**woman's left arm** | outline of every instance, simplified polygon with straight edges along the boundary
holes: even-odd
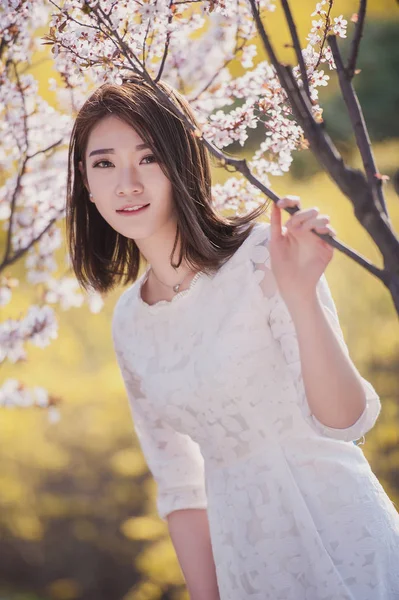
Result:
[[[335,235],[327,215],[320,215],[317,207],[296,211],[282,227],[280,209],[287,205],[300,207],[299,197],[287,196],[280,201],[279,206],[273,205],[271,223],[269,246],[271,268],[281,296],[288,310],[290,318],[278,316],[283,321],[291,320],[291,332],[287,324],[280,323],[281,334],[289,347],[294,333],[298,346],[302,381],[310,411],[316,420],[317,426],[333,437],[340,437],[339,430],[347,429],[348,436],[362,424],[363,420],[368,421],[367,402],[376,396],[375,390],[361,376],[352,361],[342,335],[335,308],[324,274],[325,269],[333,257],[334,248],[312,233],[311,229],[321,233]]]
[[[305,301],[297,300],[295,304],[291,306],[290,311],[297,335],[300,356],[302,376],[308,402],[313,415],[326,426],[336,428],[346,428],[351,426],[360,418],[366,407],[366,396],[361,377],[349,356],[344,350],[335,333],[328,319],[316,291],[312,296],[307,297]]]

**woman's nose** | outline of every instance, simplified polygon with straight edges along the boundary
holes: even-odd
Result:
[[[118,184],[117,190],[117,194],[129,195],[131,194],[138,193],[143,191],[143,185],[136,173],[134,173],[130,172],[125,174],[125,177],[122,177]]]

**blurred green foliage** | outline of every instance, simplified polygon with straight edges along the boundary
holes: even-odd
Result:
[[[353,78],[353,84],[360,102],[371,139],[377,142],[399,137],[399,43],[399,21],[378,20],[366,22],[366,24],[358,58],[357,67],[361,71]],[[338,92],[323,104],[323,115],[328,131],[333,138],[339,142],[353,141],[354,136],[343,99]],[[350,45],[349,37],[342,45],[342,55],[347,58]]]

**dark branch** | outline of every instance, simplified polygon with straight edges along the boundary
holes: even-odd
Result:
[[[388,214],[382,190],[382,181],[375,176],[378,172],[372,151],[371,144],[363,114],[355,91],[352,85],[351,80],[346,72],[338,46],[336,36],[330,35],[328,39],[337,69],[338,77],[343,98],[346,105],[359,150],[361,155],[363,164],[370,187],[374,191],[376,204],[386,215]]]
[[[100,23],[108,27],[111,33],[110,34],[106,33],[104,34],[112,41],[118,50],[118,47],[113,38],[114,36],[117,41],[125,56],[129,62],[132,69],[135,73],[143,74],[145,72],[145,68],[143,64],[131,49],[127,43],[123,40],[121,38],[117,30],[112,28],[112,24],[108,15],[103,11],[99,5],[95,7],[90,8]],[[102,16],[98,14],[102,12]],[[137,65],[133,62],[136,61]],[[138,64],[139,70],[137,67]]]
[[[171,32],[169,29],[167,32],[164,52],[163,55],[160,68],[156,77],[154,81],[154,83],[156,83],[160,80],[165,64],[168,53],[169,47],[170,42]],[[169,5],[168,25],[170,25],[173,19],[173,13],[171,9],[172,3],[173,5],[173,0],[170,0]]]
[[[26,159],[22,162],[22,166],[17,176],[17,180],[14,189],[11,201],[10,208],[10,214],[7,234],[6,247],[2,262],[0,266],[0,271],[2,265],[7,264],[11,252],[11,248],[13,225],[14,217],[17,199],[17,195],[20,189],[20,182],[23,174],[24,174],[26,166]]]
[[[143,42],[143,66],[145,67],[146,58],[145,51],[146,47],[146,43],[150,27],[151,21],[149,18],[148,21],[146,31]]]
[[[310,102],[312,102],[310,93],[308,80],[306,68],[302,53],[299,39],[296,26],[293,19],[290,7],[289,8],[288,0],[281,0],[282,5],[289,28],[298,63],[299,63],[300,70],[302,79],[302,83]]]
[[[7,260],[11,252],[12,235],[14,222],[14,216],[16,208],[17,196],[20,189],[20,183],[26,169],[27,160],[26,153],[25,154],[18,175],[11,201],[10,211],[10,215],[7,234],[6,247],[3,261]],[[18,72],[16,64],[13,61],[12,64],[16,78],[18,91],[21,98],[23,109],[23,123],[25,143],[26,150],[28,147],[28,139],[27,116],[25,98]]]
[[[43,154],[55,148],[60,145],[63,141],[63,139],[61,139],[58,141],[46,148],[38,151],[31,155],[29,155],[26,157],[28,161],[29,160],[35,157],[40,154]]]
[[[41,231],[39,235],[32,239],[30,243],[16,252],[11,256],[5,256],[3,260],[0,264],[0,273],[7,267],[8,267],[16,262],[32,247],[38,242],[41,238],[51,227],[58,219],[52,219],[45,228]]]
[[[379,210],[375,202],[371,187],[362,172],[347,167],[342,158],[322,126],[315,122],[312,113],[312,108],[303,88],[299,88],[290,67],[285,67],[278,62],[276,56],[262,22],[255,4],[255,0],[249,0],[259,33],[268,56],[278,75],[281,84],[286,93],[296,120],[303,130],[313,152],[324,169],[328,172],[339,188],[351,201],[354,207],[356,217],[368,232],[382,253],[386,264],[389,271],[379,272],[378,277],[388,286],[395,277],[399,276],[399,242],[391,228],[385,214]],[[399,310],[399,300],[394,298],[396,305]]]
[[[367,2],[367,0],[360,0],[360,4],[358,14],[358,18],[353,38],[352,39],[350,53],[347,65],[346,71],[349,79],[353,79],[355,73],[358,54],[360,44],[363,33],[365,21]]]

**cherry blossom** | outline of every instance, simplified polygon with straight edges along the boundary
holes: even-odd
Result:
[[[6,234],[12,230],[5,256],[0,261],[0,307],[12,303],[12,292],[19,282],[9,271],[16,257],[25,261],[26,281],[33,286],[41,284],[43,299],[55,286],[53,275],[57,268],[55,252],[61,245],[61,235],[59,227],[65,215],[65,178],[67,154],[66,149],[73,121],[71,103],[77,95],[81,101],[84,95],[77,90],[61,89],[59,95],[61,113],[42,99],[39,94],[37,81],[33,75],[22,72],[19,65],[32,62],[32,53],[43,48],[41,39],[34,36],[34,30],[47,24],[50,18],[50,6],[47,1],[35,0],[3,0],[0,7],[0,26],[3,38],[2,54],[0,64],[0,169],[7,176],[0,188],[0,226]],[[26,361],[28,357],[26,346],[29,342],[42,348],[47,346],[57,337],[58,327],[54,310],[45,305],[31,307],[25,316],[18,319],[8,319],[0,323],[0,362],[7,360],[13,363]],[[98,294],[81,294],[79,306],[85,301],[91,310],[98,313],[103,303]],[[67,306],[66,294],[58,295],[60,305]],[[3,387],[0,391],[8,397],[9,389]],[[72,84],[77,86],[79,80],[71,78]]]
[[[318,16],[325,15],[328,13],[322,8],[327,4],[327,0],[323,0],[323,1],[316,4],[315,12],[311,13],[311,16]]]
[[[346,38],[346,29],[348,21],[343,18],[343,15],[338,16],[340,17],[335,17],[334,20],[333,32],[342,38]]]
[[[256,30],[248,0],[206,0],[188,3],[172,3],[155,0],[86,0],[84,11],[81,0],[3,0],[0,9],[0,26],[6,44],[0,64],[0,169],[8,176],[0,188],[0,225],[5,233],[11,232],[6,258],[0,266],[0,307],[11,303],[15,280],[8,271],[16,258],[24,261],[27,283],[41,288],[41,305],[33,305],[25,316],[0,322],[0,361],[20,362],[28,359],[27,343],[45,348],[58,336],[57,310],[69,310],[87,304],[93,313],[100,312],[104,299],[94,291],[82,292],[71,274],[71,266],[66,259],[66,273],[56,277],[58,267],[55,254],[62,246],[60,227],[65,215],[67,147],[74,117],[94,88],[106,82],[122,84],[122,75],[145,70],[155,80],[162,65],[162,78],[184,92],[200,124],[202,136],[221,150],[236,141],[243,148],[251,129],[261,127],[263,138],[247,164],[261,183],[271,188],[270,176],[281,176],[290,169],[294,152],[307,147],[301,127],[296,123],[274,68],[259,56],[254,41]],[[329,77],[319,65],[327,62],[329,70],[336,69],[331,50],[323,44],[327,33],[345,37],[347,21],[340,15],[330,25],[324,1],[318,2],[310,18],[310,30],[302,53],[308,79],[313,115],[321,116],[317,88],[328,84]],[[244,178],[231,177],[223,185],[213,184],[212,199],[218,210],[244,214],[263,203],[264,195]],[[56,69],[64,82],[59,86],[55,78],[49,78],[49,89],[57,93],[57,110],[40,98],[38,84],[33,75],[18,71],[18,65],[29,62],[34,51],[43,49],[43,44],[49,44]],[[24,405],[33,394],[21,384],[10,379],[0,390],[0,404]],[[266,23],[268,13],[275,11],[276,3],[269,0],[259,0],[257,4]],[[246,71],[241,75],[233,78],[230,67],[237,60]],[[35,29],[48,23],[48,33],[40,39],[34,38]],[[302,84],[299,65],[294,65],[293,75]]]
[[[41,408],[46,408],[48,419],[51,423],[55,423],[59,421],[60,415],[56,400],[50,397],[48,393],[44,388],[37,386],[29,389],[24,386],[17,380],[8,378],[0,390],[0,407],[9,408],[30,408],[34,407]]]

